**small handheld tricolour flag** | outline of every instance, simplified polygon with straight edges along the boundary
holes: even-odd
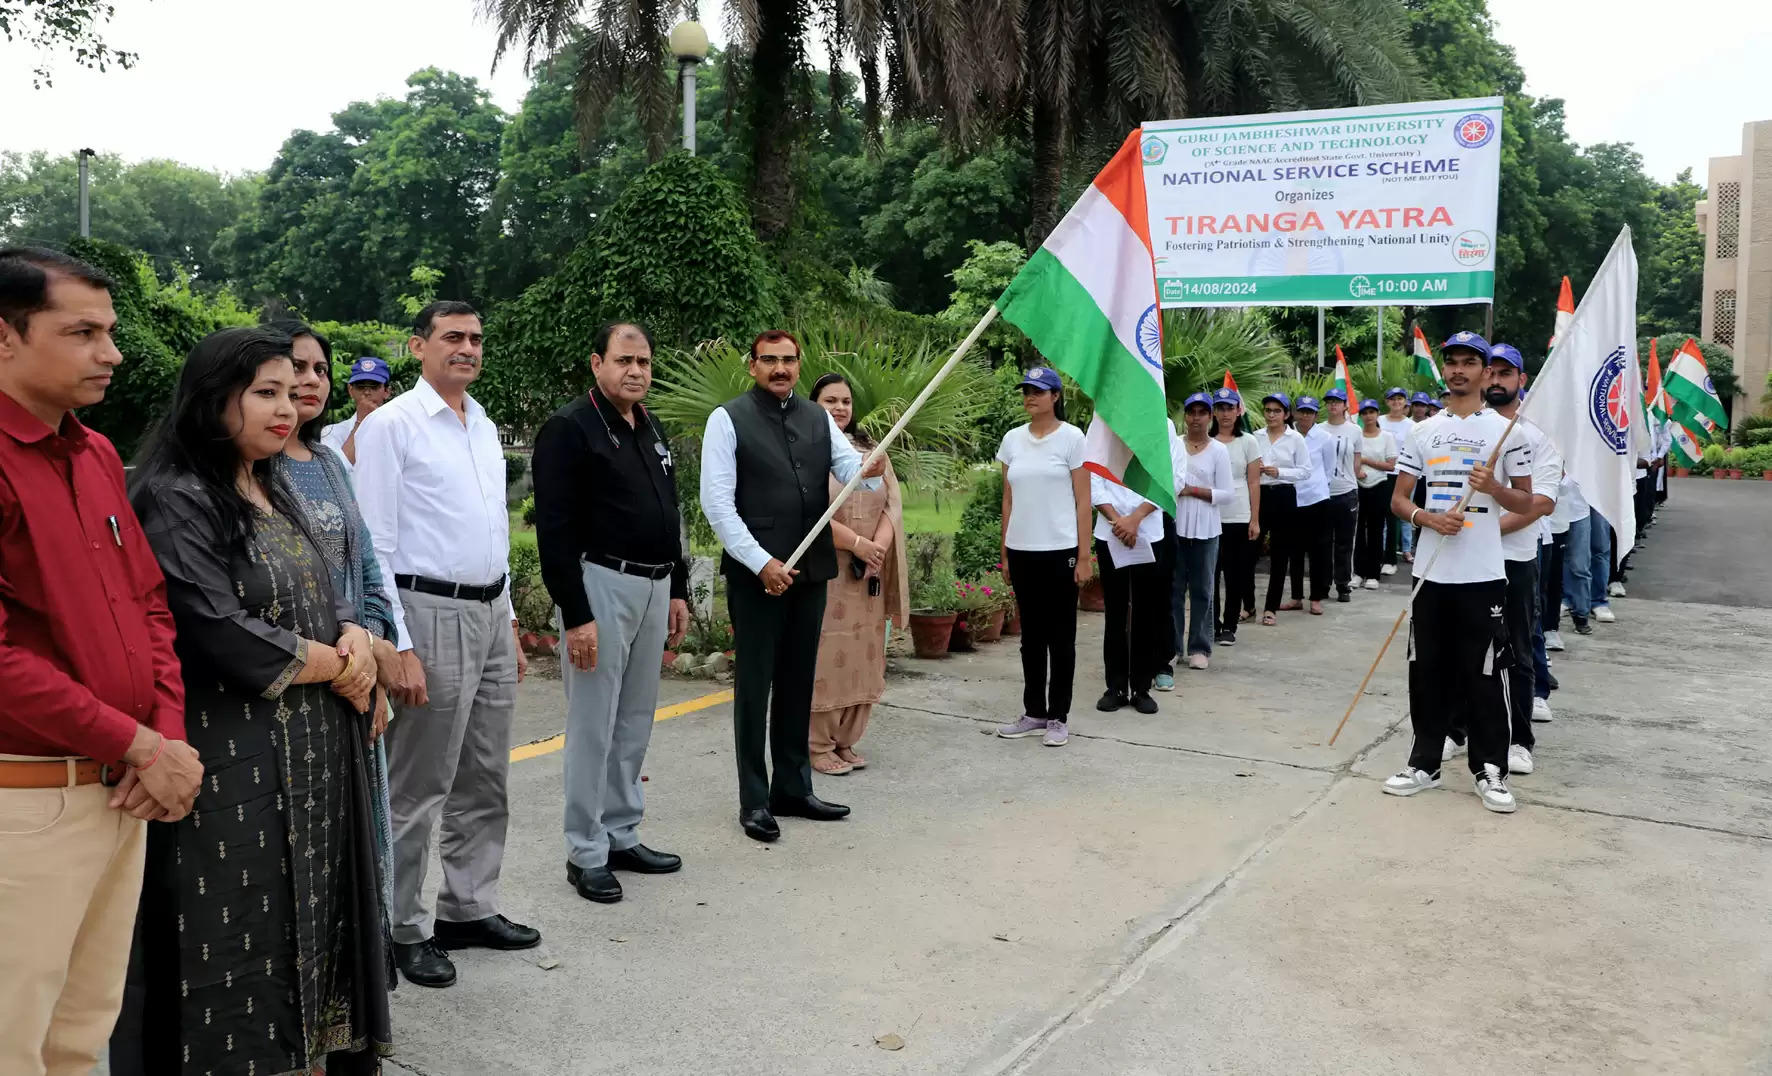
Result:
[[[1672,436],[1672,449],[1676,460],[1680,466],[1689,467],[1695,466],[1701,461],[1703,449],[1698,437],[1691,429],[1677,422],[1670,422],[1669,428]]]
[[[1644,394],[1646,409],[1651,420],[1657,423],[1667,423],[1671,418],[1671,407],[1662,382],[1662,377],[1657,354],[1656,340],[1652,337],[1650,341],[1650,350]]]
[[[1138,131],[1134,131],[995,303],[1003,317],[1020,328],[1056,367],[1074,379],[1096,407],[1085,449],[1085,467],[1131,489],[1172,514],[1175,506],[1169,422],[1164,384],[1161,326]]]
[[[1222,383],[1222,387],[1240,393],[1237,384],[1232,376],[1231,371],[1227,368],[1224,375]]]
[[[1414,327],[1412,349],[1415,365],[1415,370],[1418,375],[1431,379],[1438,388],[1444,389],[1446,385],[1432,356],[1432,351],[1424,334],[1419,325]]]
[[[1553,327],[1553,333],[1548,345],[1554,346],[1560,339],[1573,316],[1575,308],[1569,277],[1565,276],[1561,280]]]
[[[1688,426],[1700,425],[1710,434],[1727,426],[1727,417],[1696,343],[1689,337],[1682,345],[1669,365],[1663,387],[1671,402],[1674,420]]]
[[[1355,391],[1342,349],[1338,344],[1335,348],[1336,358],[1336,365],[1334,373],[1332,388],[1340,388],[1345,394],[1345,398],[1348,403],[1351,414],[1357,414],[1359,406],[1359,397]]]

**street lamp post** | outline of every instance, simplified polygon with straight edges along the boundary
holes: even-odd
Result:
[[[706,58],[710,46],[706,30],[696,21],[684,21],[673,28],[669,36],[669,44],[680,65],[683,89],[683,146],[692,156],[695,152],[696,118],[696,69]]]
[[[82,238],[90,238],[89,197],[89,159],[95,155],[95,151],[89,148],[78,150],[78,219],[79,233]]]

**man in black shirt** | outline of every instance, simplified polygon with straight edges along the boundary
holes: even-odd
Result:
[[[567,875],[581,897],[604,904],[619,901],[623,891],[612,870],[663,875],[680,869],[680,858],[639,844],[637,829],[643,814],[641,769],[653,725],[663,649],[682,640],[688,626],[687,573],[669,447],[660,427],[642,404],[652,382],[652,336],[642,325],[615,322],[598,330],[590,363],[596,382],[590,393],[565,405],[544,423],[536,437],[533,459],[537,537],[544,583],[557,606],[565,629],[563,675],[568,704],[565,756]]]

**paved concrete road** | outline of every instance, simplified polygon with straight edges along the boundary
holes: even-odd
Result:
[[[1772,512],[1772,488],[1749,484],[1689,493],[1682,483],[1611,624],[1557,658],[1556,722],[1540,728],[1539,772],[1515,781],[1522,808],[1509,818],[1481,810],[1460,767],[1448,766],[1446,789],[1401,801],[1377,791],[1407,753],[1402,646],[1394,647],[1339,742],[1325,742],[1404,599],[1400,583],[1267,630],[1253,625],[1203,673],[1185,671],[1158,716],[1098,715],[1100,617],[1086,618],[1072,746],[1059,750],[987,737],[991,725],[1019,709],[1014,641],[940,662],[905,662],[863,747],[875,766],[818,788],[857,809],[851,821],[823,825],[788,819],[775,847],[744,840],[736,825],[728,706],[715,706],[658,724],[649,761],[647,842],[685,855],[679,876],[623,879],[628,899],[605,907],[581,901],[564,883],[557,753],[515,763],[506,910],[544,930],[548,971],[530,954],[460,953],[461,983],[442,992],[402,985],[394,997],[400,1068],[422,1074],[1161,1074],[1195,1072],[1372,1072],[1459,1066],[1523,1072],[1771,1072],[1772,791],[1766,709],[1772,610],[1660,601],[1634,595],[1695,593],[1704,580],[1670,575],[1718,563],[1706,542],[1709,494]],[[525,688],[520,741],[558,730],[558,684]],[[1772,591],[1771,569],[1730,586],[1735,594]],[[875,1045],[888,1032],[905,1040],[897,1052]],[[694,689],[668,683],[671,702]]]
[[[1764,481],[1734,481],[1687,477],[1672,479],[1669,492],[1672,511],[1658,512],[1656,525],[1648,531],[1646,548],[1632,558],[1630,593],[1658,599],[1762,608],[1772,607],[1772,570],[1750,568],[1748,562],[1772,552],[1772,491]]]

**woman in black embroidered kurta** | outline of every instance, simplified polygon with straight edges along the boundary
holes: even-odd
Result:
[[[144,994],[141,1058],[146,1073],[306,1074],[323,1061],[332,1076],[376,1072],[390,1041],[366,767],[366,720],[328,686],[343,664],[331,642],[365,634],[348,622],[356,613],[334,593],[329,571],[273,470],[248,456],[240,510],[218,486],[157,445],[133,501],[168,580],[186,686],[188,734],[207,769],[195,808],[185,821],[151,828],[140,937]],[[251,362],[255,348],[287,356],[288,338],[258,330],[229,330],[254,336],[216,345],[248,357],[208,356],[209,365],[244,362],[292,379],[289,363]],[[193,352],[179,390],[184,398],[195,365],[211,340]],[[181,401],[175,398],[167,439],[180,438]]]

